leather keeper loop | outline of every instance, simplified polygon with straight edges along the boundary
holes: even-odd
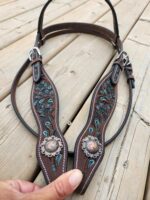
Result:
[[[113,67],[112,65],[112,70],[111,81],[113,85],[116,85],[118,83],[121,72],[124,68],[123,67],[123,61],[119,58],[117,58],[114,62]]]
[[[42,59],[41,58],[37,58],[32,61],[31,62],[31,66],[35,67],[33,65],[38,62],[42,63]]]
[[[116,85],[117,84],[119,80],[120,74],[122,70],[119,64],[118,63],[114,63],[112,68],[114,68],[112,70],[111,81],[113,85]]]
[[[38,82],[40,80],[41,76],[41,70],[42,62],[41,58],[38,58],[34,59],[31,63],[33,74],[33,80],[34,82]]]

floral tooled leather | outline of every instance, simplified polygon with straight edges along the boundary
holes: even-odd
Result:
[[[39,81],[37,82],[33,81],[32,93],[31,97],[32,109],[39,127],[39,135],[37,147],[37,157],[43,172],[46,180],[48,183],[54,180],[59,176],[66,171],[67,159],[67,145],[61,132],[58,123],[58,110],[59,108],[58,97],[56,89],[52,81],[47,75],[43,67],[41,67],[41,76]]]
[[[112,82],[111,78],[112,72],[110,72],[98,83],[93,95],[89,114],[88,120],[84,128],[78,138],[76,142],[75,149],[74,168],[76,168],[80,169],[83,173],[83,178],[82,182],[77,190],[81,193],[84,193],[87,187],[97,168],[102,160],[104,153],[104,142],[105,144],[104,138],[106,127],[111,117],[115,107],[117,98],[117,85],[112,84]]]

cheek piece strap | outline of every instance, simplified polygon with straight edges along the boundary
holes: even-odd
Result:
[[[83,173],[83,180],[77,190],[78,193],[83,194],[86,190],[90,182],[102,160],[103,159],[105,147],[109,144],[120,134],[128,119],[132,105],[132,90],[134,87],[134,80],[132,68],[132,65],[127,54],[123,49],[123,46],[119,36],[118,23],[116,13],[110,1],[109,0],[105,0],[112,11],[114,28],[114,32],[98,25],[85,23],[64,23],[51,25],[43,29],[43,20],[45,11],[47,7],[52,0],[49,0],[44,6],[41,11],[38,23],[37,35],[34,47],[29,51],[29,57],[22,66],[18,72],[13,82],[11,90],[11,99],[14,110],[19,119],[28,130],[38,138],[37,146],[36,150],[37,154],[37,158],[44,175],[46,182],[49,183],[53,181],[63,173],[67,171],[67,159],[70,154],[74,159],[74,163],[73,168],[80,169]],[[88,115],[88,119],[83,129],[79,135],[76,141],[74,152],[68,152],[68,145],[59,126],[59,100],[57,90],[53,82],[44,69],[42,61],[42,57],[40,51],[40,47],[43,46],[47,39],[64,34],[68,34],[69,33],[81,33],[90,34],[102,38],[111,43],[118,54],[110,70],[105,76],[105,77],[99,80],[94,90]],[[25,71],[29,66],[32,67],[32,72],[33,82],[31,94],[31,105],[38,127],[38,132],[34,131],[23,118],[18,109],[16,101],[16,89],[19,81]],[[126,113],[121,125],[114,135],[107,141],[105,141],[105,131],[116,106],[117,100],[117,87],[120,75],[124,71],[126,76],[129,90],[129,98]]]

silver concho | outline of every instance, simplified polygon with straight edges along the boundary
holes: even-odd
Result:
[[[42,142],[40,146],[41,150],[41,153],[48,157],[52,157],[58,155],[63,147],[63,146],[62,142],[60,138],[53,136],[49,136],[51,137],[46,137],[43,142]]]
[[[98,140],[96,137],[92,136],[88,136],[82,140],[82,149],[87,157],[94,158],[96,158],[102,154],[102,145]]]

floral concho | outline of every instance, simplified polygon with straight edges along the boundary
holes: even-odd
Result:
[[[41,150],[41,153],[48,157],[53,157],[57,155],[62,151],[60,150],[64,147],[63,146],[62,142],[60,138],[53,136],[48,137],[44,138],[44,140],[41,144],[40,146]]]
[[[82,149],[87,157],[94,158],[96,158],[102,154],[102,145],[98,140],[96,137],[92,136],[89,136],[85,137],[82,141]]]

